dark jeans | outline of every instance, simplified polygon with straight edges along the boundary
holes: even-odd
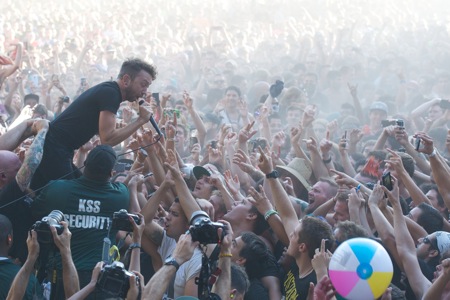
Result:
[[[31,189],[39,193],[39,189],[45,186],[50,180],[63,179],[73,179],[81,176],[81,171],[73,165],[74,150],[65,147],[59,143],[57,138],[53,136],[50,129],[45,140],[42,160],[33,177],[30,185]]]

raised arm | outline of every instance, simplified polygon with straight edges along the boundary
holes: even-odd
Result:
[[[180,201],[180,203],[187,218],[190,220],[193,213],[200,210],[200,207],[193,196],[192,196],[191,192],[185,182],[180,171],[177,160],[176,155],[172,150],[168,150],[168,162],[164,164],[169,170],[175,184],[175,189]]]
[[[387,200],[384,195],[384,193],[380,185],[376,185],[372,193],[369,198],[368,204],[370,209],[375,228],[384,245],[389,251],[393,256],[395,260],[403,271],[403,266],[397,250],[396,244],[396,240],[394,234],[394,228],[385,217],[382,212],[380,208],[387,206]]]
[[[448,183],[448,178],[450,178],[450,171],[446,162],[439,152],[435,147],[434,149],[433,140],[429,136],[424,133],[418,133],[417,136],[423,142],[424,148],[420,150],[423,153],[427,154],[429,158],[431,167],[433,173],[433,177],[438,187],[439,191],[443,198],[445,204],[447,208],[450,208],[450,186]]]
[[[46,135],[48,130],[48,120],[38,120],[32,123],[32,131],[37,133],[35,139],[26,152],[24,161],[22,165],[17,173],[16,178],[17,183],[21,190],[24,191],[28,188],[32,178],[41,161],[43,153],[43,149]]]
[[[272,200],[281,218],[287,236],[293,233],[295,228],[298,224],[298,220],[293,206],[290,200],[288,195],[284,189],[280,181],[274,176],[270,176],[270,178],[265,178],[268,183],[272,194],[273,199]],[[261,171],[265,174],[274,174],[273,171],[274,171],[271,159],[270,154],[266,154],[259,146],[260,156],[258,163],[258,165]]]
[[[68,228],[68,222],[61,222],[64,228],[63,232],[58,236],[55,226],[50,226],[50,228],[55,244],[58,248],[60,252],[61,256],[64,287],[64,292],[66,298],[70,297],[79,291],[80,289],[78,274],[72,259],[70,246],[71,236],[72,235]]]
[[[165,291],[175,275],[179,267],[177,267],[174,265],[164,265],[158,272],[153,275],[151,279],[144,288],[142,295],[142,300],[146,299],[150,300],[155,299],[161,299]],[[179,266],[188,261],[192,256],[196,247],[198,247],[198,242],[193,242],[190,234],[182,234],[179,239],[176,246],[175,250],[172,254],[172,258],[176,261]]]
[[[114,113],[105,110],[100,112],[99,121],[99,133],[100,139],[102,144],[107,144],[113,146],[118,144],[123,141],[130,136],[142,126],[148,122],[152,113],[149,104],[145,103],[139,106],[139,117],[134,121],[128,124],[124,127],[116,129],[116,117]]]
[[[23,47],[22,43],[18,43],[14,46],[16,46],[16,55],[15,60],[13,65],[8,67],[1,70],[0,71],[0,88],[7,77],[14,73],[17,69],[19,69],[22,62],[23,51]]]
[[[39,244],[37,240],[37,231],[31,230],[28,235],[27,241],[28,251],[28,256],[23,266],[16,275],[8,293],[7,300],[20,300],[24,298],[29,279],[34,270],[34,266],[38,258],[39,254]]]
[[[398,192],[399,194],[397,180],[393,177],[394,187],[392,192],[387,189],[383,186],[382,187],[392,205],[394,212],[394,231],[396,239],[396,244],[398,253],[411,287],[414,293],[418,299],[422,299],[422,297],[431,284],[426,277],[422,273],[417,258],[415,245],[414,241],[409,233],[401,207]]]

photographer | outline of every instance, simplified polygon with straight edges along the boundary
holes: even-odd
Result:
[[[186,234],[182,234],[179,238],[174,251],[171,256],[171,264],[164,264],[164,266],[155,273],[151,280],[148,282],[143,291],[143,295],[142,299],[161,299],[163,296],[170,283],[173,279],[180,266],[191,259],[194,253],[194,250],[198,247],[199,243],[192,241],[192,236],[187,232]]]
[[[33,299],[32,291],[35,287],[39,287],[35,277],[32,275],[34,271],[34,266],[38,258],[40,249],[39,244],[37,240],[37,233],[33,230],[29,232],[27,242],[28,250],[29,254],[24,264],[20,270],[15,277],[10,288],[7,298],[8,300],[21,299]]]
[[[71,296],[68,300],[82,300],[89,296],[95,289],[100,274],[104,266],[104,262],[98,262],[95,267],[92,273],[91,282],[82,289],[75,294]],[[126,299],[130,300],[139,299],[138,295],[141,293],[142,295],[142,285],[138,282],[144,282],[143,276],[139,272],[135,271],[129,278],[129,287],[130,287],[126,296]]]

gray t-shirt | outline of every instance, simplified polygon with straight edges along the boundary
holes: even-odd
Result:
[[[169,286],[168,290],[167,290],[163,299],[176,299],[176,298],[184,295],[184,293],[186,282],[198,275],[201,269],[202,261],[202,255],[201,251],[197,247],[194,251],[192,258],[188,261],[181,265],[176,274],[175,279]],[[158,249],[158,253],[160,254],[163,261],[169,257],[173,252],[176,246],[176,242],[174,238],[167,237],[165,230],[164,233],[161,245]]]

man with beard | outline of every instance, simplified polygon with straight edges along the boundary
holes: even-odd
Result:
[[[336,195],[338,187],[337,185],[333,180],[325,178],[320,178],[318,182],[312,186],[311,190],[308,193],[308,200],[309,204],[306,209],[306,213],[309,214],[313,213],[318,207]]]
[[[149,86],[156,77],[156,71],[155,67],[139,59],[129,59],[123,63],[117,80],[102,83],[89,89],[82,94],[51,123],[45,142],[43,158],[41,164],[36,172],[31,185],[32,190],[43,186],[49,181],[63,176],[67,179],[79,177],[81,173],[72,164],[74,151],[90,140],[94,135],[98,134],[102,144],[114,146],[126,139],[139,128],[148,122],[152,113],[149,105],[145,103],[139,107],[139,117],[122,128],[116,128],[116,114],[121,102],[126,100],[133,102],[144,96]]]

